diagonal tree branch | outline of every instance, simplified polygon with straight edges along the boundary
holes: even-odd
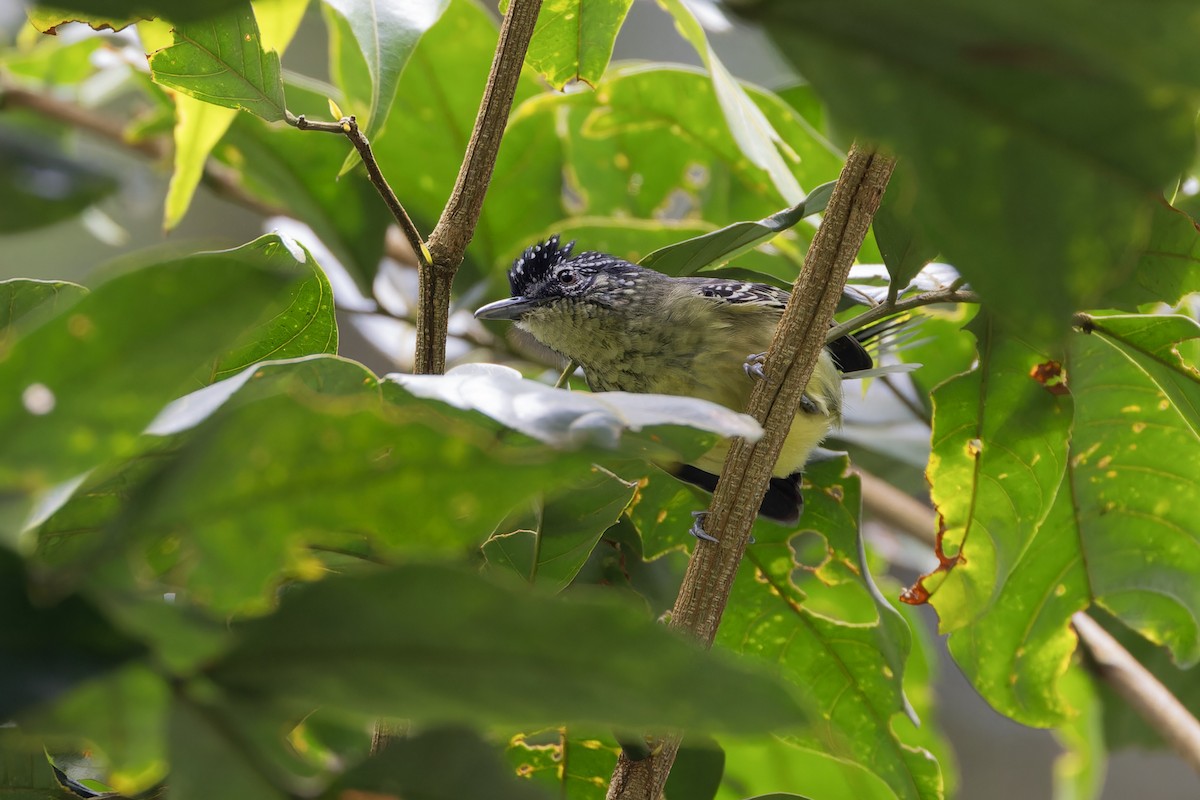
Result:
[[[824,344],[827,331],[851,267],[891,175],[894,160],[871,149],[852,147],[821,225],[806,256],[804,266],[767,355],[766,380],[755,386],[747,411],[764,424],[765,436],[755,444],[734,440],[705,521],[705,529],[720,541],[697,543],[673,609],[671,625],[711,647],[732,588],[734,577],[750,536],[750,530],[793,417]],[[608,800],[657,800],[661,795],[682,738],[674,734],[654,744],[651,756],[635,762],[623,753],[611,778]]]
[[[494,59],[471,137],[452,194],[427,242],[433,263],[419,269],[419,309],[417,320],[415,371],[420,374],[442,373],[445,367],[445,350],[452,281],[475,231],[513,101],[524,60],[543,0],[512,0],[504,18]]]

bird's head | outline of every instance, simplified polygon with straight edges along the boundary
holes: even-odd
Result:
[[[585,305],[597,308],[611,308],[619,304],[622,298],[632,297],[636,282],[649,271],[605,253],[585,252],[572,257],[573,242],[561,246],[559,236],[555,235],[546,241],[530,246],[514,262],[508,273],[512,297],[482,306],[475,313],[476,318],[519,320],[543,310]]]

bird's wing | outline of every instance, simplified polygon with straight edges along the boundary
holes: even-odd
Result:
[[[770,309],[781,314],[789,298],[789,292],[767,284],[723,279],[695,279],[686,279],[698,295],[719,302],[729,304],[730,309],[743,308],[747,311],[758,309]],[[855,336],[844,336],[829,344],[829,348],[840,370],[844,372],[869,369],[874,365],[870,355]]]
[[[743,306],[750,310],[754,308],[768,308],[782,312],[789,297],[789,293],[781,289],[765,284],[724,279],[691,278],[684,279],[698,296],[737,306]]]

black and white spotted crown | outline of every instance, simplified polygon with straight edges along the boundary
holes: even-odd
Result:
[[[560,237],[556,233],[544,242],[534,244],[527,248],[521,256],[515,260],[508,273],[512,296],[517,297],[527,295],[531,288],[546,279],[553,268],[565,261],[570,257],[575,241],[560,247]]]

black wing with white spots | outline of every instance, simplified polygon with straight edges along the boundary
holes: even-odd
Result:
[[[719,279],[694,279],[697,293],[705,297],[733,304],[743,304],[782,310],[788,301],[789,293],[781,289],[765,284],[750,282]]]

